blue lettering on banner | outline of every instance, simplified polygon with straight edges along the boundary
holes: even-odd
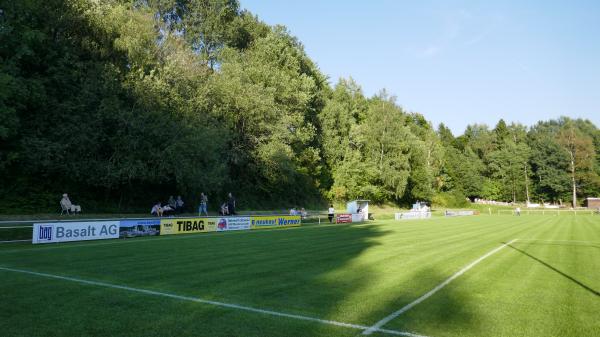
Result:
[[[252,225],[261,226],[265,226],[274,225],[276,224],[276,220],[269,220],[265,219],[265,220],[260,219],[258,220],[252,220]]]
[[[41,226],[39,227],[38,236],[38,240],[51,241],[52,239],[52,234],[53,226]]]
[[[295,219],[291,219],[279,218],[279,225],[289,225],[300,224],[300,220]]]

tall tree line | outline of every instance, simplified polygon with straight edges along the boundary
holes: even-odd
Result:
[[[145,210],[146,206],[171,194],[181,194],[193,205],[201,192],[207,192],[215,207],[228,190],[237,194],[243,208],[283,207],[293,205],[320,206],[327,200],[367,198],[377,202],[409,203],[415,199],[450,205],[465,201],[465,197],[501,200],[536,200],[574,202],[577,197],[600,194],[600,131],[589,121],[567,119],[541,122],[531,128],[500,121],[493,130],[484,125],[471,125],[457,138],[443,125],[435,128],[420,114],[404,111],[386,90],[367,98],[352,79],[341,79],[333,87],[305,52],[301,43],[282,26],[268,26],[234,0],[78,0],[18,1],[0,0],[0,212],[53,210],[61,193],[68,191],[91,210]]]

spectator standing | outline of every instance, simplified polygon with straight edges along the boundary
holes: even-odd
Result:
[[[183,211],[184,206],[184,202],[181,197],[180,194],[177,198],[176,202],[176,206],[175,208],[177,213],[182,213]]]
[[[515,214],[516,216],[520,216],[521,214],[520,206],[519,208],[518,206],[515,210]]]
[[[167,205],[174,210],[176,209],[176,202],[173,196],[171,195],[168,200]]]
[[[235,209],[236,203],[236,201],[231,192],[230,194],[229,192],[228,197],[227,206],[229,215],[236,215]]]
[[[207,196],[202,192],[200,197],[200,201],[199,214],[201,216],[203,212],[207,217],[208,215],[207,210],[207,206],[208,200]]]
[[[67,210],[73,213],[80,213],[81,211],[81,206],[72,204],[72,203],[69,198],[67,193],[64,193],[60,202],[62,208]]]
[[[333,205],[331,204],[328,210],[328,218],[330,223],[332,223],[334,217],[335,211]]]

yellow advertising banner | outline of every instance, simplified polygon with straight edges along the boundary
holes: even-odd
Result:
[[[164,218],[160,220],[160,235],[183,234],[189,233],[212,232],[217,230],[217,222],[218,218]]]
[[[292,227],[301,225],[301,215],[280,215],[278,216],[250,216],[251,224],[251,229],[273,228],[276,227]]]

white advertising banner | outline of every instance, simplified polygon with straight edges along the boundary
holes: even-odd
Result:
[[[217,218],[217,231],[245,230],[249,230],[251,228],[251,224],[250,217],[224,217],[220,218]]]
[[[110,239],[119,238],[119,221],[93,221],[88,222],[75,222],[53,223],[34,223],[32,243],[35,244],[60,242],[79,241],[89,240]]]
[[[395,214],[395,220],[416,219],[422,219],[431,218],[431,212],[415,211],[408,211],[410,212],[396,213]]]
[[[365,214],[363,213],[358,213],[356,214],[352,214],[352,222],[363,222],[365,217]]]
[[[470,216],[475,214],[474,211],[470,210],[455,211],[451,211],[447,210],[446,212],[445,210],[445,216]]]

